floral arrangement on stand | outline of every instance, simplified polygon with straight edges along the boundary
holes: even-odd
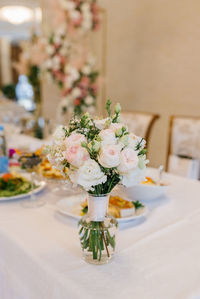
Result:
[[[76,114],[80,115],[87,111],[91,113],[94,111],[95,103],[97,95],[97,84],[98,72],[94,70],[94,66],[95,62],[94,58],[90,55],[83,55],[83,56],[80,62],[74,61],[71,58],[71,53],[74,49],[72,44],[69,39],[65,38],[67,34],[66,27],[62,27],[49,37],[46,49],[48,56],[48,60],[46,60],[45,65],[46,71],[50,74],[52,78],[58,85],[62,91],[62,98],[61,102],[59,106],[61,111],[60,113],[64,115],[67,111],[71,113],[73,112]]]
[[[99,29],[100,21],[100,10],[96,0],[60,0],[61,7],[65,10],[70,31],[73,31],[73,29],[79,29],[84,33],[88,33],[86,32],[95,30],[94,31]]]
[[[115,230],[117,226],[116,220],[106,215],[108,203],[108,195],[116,185],[120,183],[127,187],[132,186],[143,180],[145,176],[145,170],[147,162],[146,157],[145,140],[135,135],[128,130],[127,126],[120,122],[120,113],[121,109],[120,104],[116,104],[114,116],[111,112],[111,103],[109,100],[106,106],[108,117],[104,119],[93,119],[87,112],[79,119],[75,117],[70,122],[68,127],[60,126],[56,131],[53,138],[53,143],[46,147],[47,156],[50,162],[65,175],[66,173],[69,180],[76,186],[80,186],[89,194],[88,203],[88,215],[79,222],[80,229],[79,233],[84,256],[85,260],[91,263],[104,263],[108,261],[114,252],[115,244]]]

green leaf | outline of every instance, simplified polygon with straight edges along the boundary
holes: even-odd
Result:
[[[111,115],[111,105],[112,103],[110,99],[108,99],[106,105],[106,110],[108,114],[109,118]]]
[[[144,207],[144,206],[141,202],[137,201],[132,201],[132,202],[134,205],[136,210],[140,208]]]

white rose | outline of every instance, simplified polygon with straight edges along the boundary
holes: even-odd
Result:
[[[85,99],[85,103],[88,105],[92,105],[94,102],[94,98],[91,96],[87,96]]]
[[[57,56],[56,56],[52,59],[53,67],[54,70],[58,70],[60,67],[60,58]]]
[[[137,168],[139,160],[137,154],[138,153],[131,148],[124,148],[120,153],[120,163],[118,167],[119,174],[120,173],[126,173],[132,170]]]
[[[57,44],[61,44],[61,37],[58,35],[57,34],[54,38],[54,43]]]
[[[59,51],[62,56],[66,56],[68,53],[68,48],[63,46],[62,48],[61,46],[61,49]]]
[[[75,99],[76,98],[80,97],[81,93],[82,93],[80,88],[76,87],[72,90],[72,95]]]
[[[46,61],[45,65],[46,69],[51,69],[53,65],[52,60],[50,59]]]
[[[98,160],[101,165],[106,168],[110,168],[117,167],[120,163],[120,147],[116,145],[107,145],[101,149],[100,156],[99,154]]]
[[[104,129],[106,130],[102,130],[99,134],[100,137],[102,141],[101,144],[102,142],[102,146],[111,145],[113,145],[117,143],[117,138],[116,140],[115,134],[112,130],[108,129]]]
[[[96,127],[101,130],[105,129],[106,125],[106,122],[110,119],[108,118],[104,118],[106,119],[94,120],[94,122]]]
[[[131,187],[140,183],[144,180],[145,180],[145,170],[146,169],[142,170],[138,168],[136,168],[136,169],[129,172],[121,176],[121,183],[126,187]]]
[[[72,86],[74,81],[72,77],[71,76],[67,76],[64,81],[64,86],[67,88],[71,88]]]
[[[70,136],[65,139],[65,146],[68,147],[72,146],[73,145],[81,145],[82,142],[87,142],[87,141],[84,135],[83,135],[79,133],[72,133]]]
[[[71,10],[70,13],[70,18],[74,20],[78,20],[79,19],[81,15],[79,11],[77,10]]]
[[[82,69],[83,74],[88,75],[89,75],[91,71],[91,67],[89,65],[85,65]]]
[[[85,12],[88,11],[86,12],[90,11],[90,4],[88,3],[83,3],[81,7],[81,10]]]
[[[76,184],[80,185],[87,191],[88,191],[93,187],[100,184],[105,183],[107,179],[107,176],[101,171],[100,167],[97,162],[91,159],[89,159],[84,163],[82,167],[81,167],[76,171],[69,171],[69,176],[71,181]]]
[[[53,54],[55,50],[53,46],[51,45],[49,45],[46,47],[46,51],[48,55],[53,55]]]

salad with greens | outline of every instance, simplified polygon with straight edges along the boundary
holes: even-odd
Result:
[[[29,193],[32,189],[32,185],[30,181],[23,177],[17,174],[15,174],[7,173],[0,177],[0,197],[9,197],[18,195],[23,194]],[[34,185],[33,188],[35,188],[38,186]]]

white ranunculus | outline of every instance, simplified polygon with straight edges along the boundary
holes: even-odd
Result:
[[[131,148],[124,148],[120,153],[120,163],[118,167],[119,174],[120,173],[126,173],[131,171],[132,170],[137,168],[139,160],[137,154],[138,153]]]
[[[138,168],[136,168],[136,169],[129,172],[125,174],[121,175],[121,183],[126,187],[131,187],[140,183],[144,180],[145,180],[145,169],[142,170]]]
[[[75,99],[76,98],[80,97],[82,93],[80,88],[76,87],[72,90],[72,95]]]
[[[46,51],[48,55],[53,55],[53,54],[55,50],[55,49],[52,45],[48,45],[46,48]]]
[[[109,119],[110,118],[106,118],[104,119],[100,119],[94,120],[95,125],[98,129],[102,130],[105,129],[106,125],[106,123]]]
[[[101,171],[100,167],[97,162],[91,159],[89,159],[84,163],[82,167],[81,167],[76,171],[69,171],[69,175],[70,179],[73,183],[81,186],[87,191],[91,190],[91,188],[95,186],[106,182],[107,178],[107,176]]]
[[[109,145],[102,147],[100,154],[98,158],[99,163],[104,167],[106,168],[110,168],[117,167],[120,163],[120,147],[117,145]]]
[[[102,141],[101,142],[102,146],[111,145],[113,145],[117,143],[117,137],[116,139],[115,134],[112,130],[108,129],[104,129],[106,130],[102,130],[99,134],[100,137]]]
[[[94,102],[94,98],[91,96],[87,96],[85,99],[85,103],[88,105],[92,105]]]

